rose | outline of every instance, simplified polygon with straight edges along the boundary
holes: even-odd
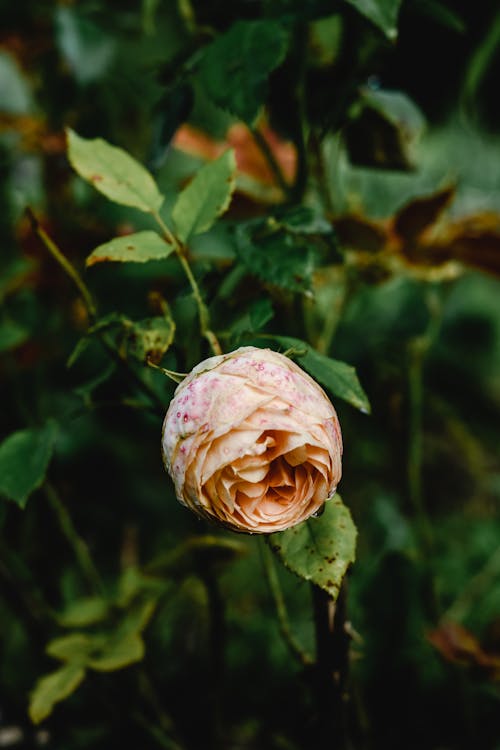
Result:
[[[228,354],[212,357],[198,364],[177,388],[164,420],[162,436],[162,449],[165,465],[174,482],[177,499],[199,515],[240,532],[265,533],[280,531],[295,525],[319,511],[326,500],[333,495],[341,475],[342,438],[335,410],[320,386],[289,358],[268,349],[243,347]]]

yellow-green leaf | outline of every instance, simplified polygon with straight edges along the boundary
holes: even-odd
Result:
[[[66,627],[82,627],[94,624],[105,619],[109,611],[109,606],[108,602],[100,597],[87,597],[73,602],[67,606],[65,610],[58,617],[60,624]]]
[[[159,210],[164,199],[151,175],[144,167],[125,151],[110,144],[101,138],[91,139],[84,139],[72,130],[67,128],[68,157],[70,162],[79,175],[92,184],[97,190],[116,203],[137,208],[145,212],[155,212]]]
[[[128,262],[143,263],[152,260],[160,260],[166,258],[173,252],[174,248],[161,238],[156,232],[146,230],[114,239],[97,247],[87,258],[86,265],[90,266],[100,262],[112,261],[117,262]]]
[[[105,672],[118,670],[123,668],[142,659],[144,655],[144,643],[141,637],[136,632],[122,634],[123,636],[116,638],[111,638],[103,647],[99,655],[88,660],[88,666],[97,671],[101,671]]]
[[[63,666],[56,671],[39,679],[30,697],[29,712],[29,716],[34,723],[38,724],[50,715],[53,709],[55,704],[65,699],[73,693],[78,687],[84,678],[85,674],[85,669],[79,665],[70,663]]]
[[[46,648],[46,653],[51,656],[62,661],[81,664],[85,664],[90,654],[98,648],[103,640],[102,636],[88,635],[84,633],[75,633],[57,638],[50,641]]]

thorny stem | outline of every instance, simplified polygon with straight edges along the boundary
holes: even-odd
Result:
[[[8,559],[9,555],[2,540],[0,542],[0,592],[7,605],[23,624],[26,630],[35,642],[45,643],[46,637],[46,627],[52,618],[52,614],[41,598],[38,592],[30,590],[21,576],[17,575],[11,560]]]
[[[318,134],[314,130],[310,132],[309,143],[311,148],[312,160],[316,181],[318,188],[318,192],[320,196],[326,213],[329,218],[333,217],[335,213],[330,187],[325,168],[324,158],[321,141]]]
[[[263,564],[269,588],[275,604],[279,626],[281,634],[291,653],[302,665],[307,666],[314,663],[313,658],[302,647],[292,632],[289,620],[285,602],[272,556],[272,554],[265,542],[261,546]]]
[[[433,287],[428,287],[426,299],[430,317],[428,326],[424,335],[413,340],[409,348],[408,387],[409,417],[408,433],[407,466],[408,496],[414,511],[421,541],[423,558],[428,561],[433,551],[433,539],[432,528],[426,510],[423,497],[422,478],[423,446],[423,400],[424,390],[423,377],[425,358],[436,337],[439,328],[441,317],[441,303],[437,293]],[[437,618],[439,609],[435,587],[431,573],[429,573],[428,586],[429,613],[433,618]]]
[[[182,750],[181,746],[176,742],[166,735],[162,729],[150,723],[150,721],[141,712],[137,711],[131,715],[134,721],[145,730],[146,730],[158,746],[163,748],[166,750]]]
[[[46,482],[44,486],[45,494],[50,505],[56,516],[62,531],[73,551],[82,573],[91,589],[95,593],[102,594],[103,590],[103,585],[98,572],[90,555],[87,545],[79,535],[75,527],[68,511],[52,484]]]
[[[97,316],[97,308],[90,291],[81,277],[77,270],[65,256],[56,244],[40,225],[33,211],[28,207],[26,211],[34,231],[50,254],[74,282],[78,289],[86,306],[91,324],[95,323]],[[115,362],[123,367],[129,379],[147,395],[156,405],[163,414],[164,404],[153,389],[148,386],[136,373],[119,353],[114,345],[109,339],[104,332],[98,331],[96,333],[106,351]]]
[[[162,747],[168,748],[170,750],[181,750],[181,746],[177,742],[172,736],[174,733],[174,727],[171,717],[165,713],[156,690],[149,676],[143,666],[138,670],[138,686],[140,692],[146,701],[150,704],[156,715],[158,721],[159,727],[150,724],[148,720],[141,714],[136,715],[137,720],[151,733]]]
[[[34,213],[30,207],[26,207],[26,213],[31,223],[32,229],[42,242],[51,255],[73,281],[79,290],[87,309],[91,321],[94,322],[97,316],[97,310],[90,291],[75,267],[72,264],[64,255],[55,243],[40,225]]]
[[[188,280],[197,305],[199,316],[201,333],[207,340],[214,354],[218,355],[222,354],[222,349],[218,340],[214,333],[210,327],[210,318],[208,310],[202,296],[198,285],[185,254],[185,249],[176,236],[172,233],[163,220],[158,212],[154,212],[153,217],[160,227],[164,235],[164,239],[168,244],[173,246],[180,263]]]
[[[316,701],[318,713],[317,740],[315,747],[319,750],[329,750],[334,746],[339,750],[343,750],[349,747],[345,705],[345,694],[348,670],[348,661],[350,637],[346,629],[346,583],[344,583],[335,602],[324,590],[312,583],[312,591],[316,638]]]
[[[199,574],[206,590],[208,600],[210,631],[211,681],[212,687],[210,693],[210,727],[207,726],[206,747],[216,750],[220,747],[221,727],[225,662],[225,651],[226,629],[224,600],[221,594],[216,576],[212,568],[209,567]]]

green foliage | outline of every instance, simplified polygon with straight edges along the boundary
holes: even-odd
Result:
[[[68,157],[72,165],[79,175],[89,182],[100,192],[113,201],[120,204],[133,207],[146,212],[157,212],[160,208],[164,199],[151,175],[134,159],[127,153],[121,149],[111,145],[100,138],[94,139],[85,139],[69,128],[67,132],[68,146]]]
[[[136,233],[116,238],[97,247],[88,257],[86,263],[88,267],[97,263],[110,261],[117,262],[126,262],[143,263],[152,260],[159,260],[168,257],[174,250],[173,246],[168,244],[155,231],[143,231]]]
[[[7,351],[15,348],[25,342],[29,337],[29,331],[22,325],[13,321],[5,321],[0,324],[0,352]]]
[[[60,624],[65,627],[80,627],[94,624],[106,618],[109,608],[108,602],[100,597],[88,597],[71,603],[58,617]]]
[[[265,283],[296,292],[305,292],[310,288],[312,275],[316,264],[317,255],[313,247],[299,236],[273,228],[271,232],[259,232],[260,225],[253,232],[249,226],[242,225],[237,228],[236,235],[236,250],[238,257],[251,274],[256,276]]]
[[[269,73],[279,66],[283,60],[287,49],[287,34],[280,24],[273,21],[237,21],[226,33],[221,35],[205,49],[199,68],[199,77],[208,95],[219,105],[249,124],[253,123],[265,99]]]
[[[55,423],[51,421],[44,428],[33,428],[17,431],[5,439],[0,445],[0,493],[17,504],[20,508],[24,508],[30,495],[42,484],[52,455],[56,431]]]
[[[380,29],[389,39],[394,40],[397,35],[397,20],[402,0],[345,0]]]
[[[31,695],[29,710],[29,715],[34,724],[38,724],[50,715],[56,703],[60,702],[67,698],[76,690],[83,680],[85,675],[85,670],[77,664],[70,663],[63,666],[54,672],[46,676],[39,679]]]
[[[209,230],[219,216],[227,210],[235,187],[236,160],[233,150],[228,150],[217,159],[201,168],[186,188],[179,194],[172,211],[172,215],[179,239],[185,244],[192,236]]]
[[[3,3],[0,63],[0,379],[3,401],[0,446],[0,586],[2,729],[21,732],[20,747],[48,741],[53,750],[98,750],[105,747],[264,748],[354,747],[497,748],[498,703],[499,501],[500,234],[498,58],[499,14],[493,5],[389,0],[262,0],[119,3],[34,3]],[[201,360],[249,343],[288,354],[329,392],[339,417],[344,448],[341,494],[329,499],[321,516],[265,540],[208,527],[179,505],[161,463],[158,437],[177,382]]]
[[[311,582],[323,589],[336,601],[345,573],[355,559],[356,540],[357,532],[350,513],[339,496],[335,496],[327,501],[320,516],[283,532],[270,535],[269,542],[271,548],[291,571],[303,579]]]
[[[346,401],[356,408],[365,413],[370,413],[370,404],[357,376],[355,368],[345,363],[323,355],[314,350],[303,341],[292,337],[282,336],[273,337],[283,346],[291,350],[290,354],[299,358],[299,363],[316,379],[334,395]]]

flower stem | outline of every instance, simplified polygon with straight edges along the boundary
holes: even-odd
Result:
[[[218,355],[222,354],[222,349],[218,340],[210,326],[210,318],[208,309],[203,299],[198,285],[185,254],[185,248],[175,235],[171,231],[165,223],[158,212],[154,212],[153,216],[163,232],[165,241],[169,244],[173,246],[180,263],[188,280],[197,305],[199,316],[201,333],[208,342],[214,354]]]
[[[331,750],[333,737],[335,747],[339,750],[344,750],[349,747],[345,700],[345,692],[347,680],[350,637],[346,629],[346,586],[345,581],[335,602],[324,590],[312,583],[312,592],[316,639],[316,702],[318,714],[317,729],[317,740],[314,747],[318,750]]]
[[[79,535],[74,525],[70,514],[51,483],[46,482],[44,486],[45,494],[50,505],[56,516],[63,534],[70,545],[73,551],[82,573],[92,591],[98,594],[102,594],[103,590],[103,585],[98,572],[90,555],[87,545]]]
[[[279,626],[281,634],[291,653],[302,665],[307,666],[314,663],[313,658],[302,647],[292,632],[289,620],[285,602],[271,552],[266,543],[261,545],[263,564],[269,588],[275,604]]]

